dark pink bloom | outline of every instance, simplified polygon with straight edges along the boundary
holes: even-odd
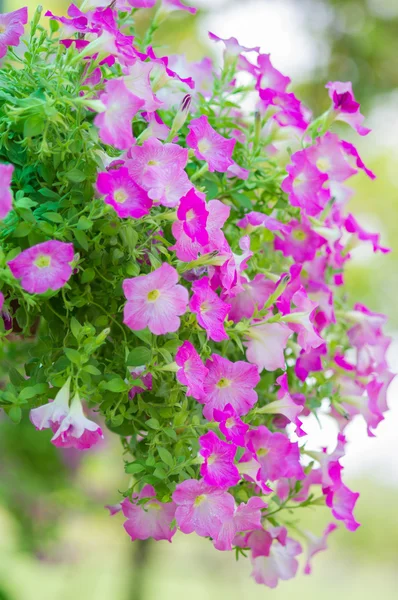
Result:
[[[336,119],[347,123],[361,135],[363,136],[368,134],[371,130],[362,126],[364,118],[360,111],[360,105],[355,99],[352,88],[352,82],[336,82],[330,82],[325,86],[328,90],[329,96],[332,101],[332,107],[336,114]]]
[[[240,478],[239,472],[234,463],[237,448],[234,444],[230,444],[221,440],[214,432],[210,431],[199,438],[200,450],[200,455],[204,457],[205,461],[201,466],[200,473],[206,483],[221,489],[226,489],[234,486],[239,482]]]
[[[140,379],[144,387],[140,386],[141,385],[136,385],[131,388],[129,392],[129,398],[132,399],[138,394],[142,393],[146,391],[151,391],[152,389],[153,377],[151,373],[146,373],[144,376],[143,374],[146,369],[146,366],[140,366],[131,371],[131,376],[135,379]]]
[[[258,273],[251,282],[242,276],[242,283],[243,291],[239,292],[237,295],[230,299],[231,308],[228,317],[231,320],[237,323],[244,318],[251,318],[253,315],[256,309],[260,311],[264,308],[265,303],[275,288],[275,284],[269,280],[267,280],[263,274]]]
[[[136,96],[128,90],[122,79],[110,80],[106,83],[105,92],[100,95],[99,99],[105,107],[105,111],[96,116],[94,123],[99,129],[99,134],[100,138],[105,144],[112,145],[121,150],[125,150],[131,147],[134,141],[132,130],[132,121],[137,112],[143,107],[144,101]]]
[[[345,220],[344,225],[345,229],[350,233],[357,236],[359,240],[364,241],[370,241],[373,246],[373,251],[375,252],[379,251],[383,253],[389,253],[391,249],[383,247],[379,244],[380,236],[379,234],[373,234],[366,231],[361,227],[352,214],[349,214]]]
[[[343,521],[347,529],[354,532],[360,525],[355,519],[353,515],[353,511],[356,503],[359,497],[359,493],[355,493],[342,483],[341,476],[341,472],[342,468],[338,461],[329,464],[329,476],[334,484],[330,487],[325,489],[326,501],[327,506],[331,508],[333,516],[338,520]]]
[[[309,374],[313,372],[318,372],[323,370],[321,356],[327,354],[327,350],[326,345],[321,345],[316,348],[312,348],[310,351],[306,351],[302,350],[296,362],[295,369],[295,374],[301,381],[305,381]]]
[[[369,169],[366,166],[362,160],[355,146],[352,144],[344,140],[341,140],[341,145],[345,153],[355,159],[356,166],[364,171],[372,180],[376,178],[376,175]]]
[[[173,502],[164,503],[157,500],[155,489],[150,485],[145,485],[139,494],[133,495],[133,502],[128,498],[124,499],[121,504],[123,513],[127,520],[124,524],[124,528],[133,541],[152,538],[157,541],[166,540],[170,542],[176,531],[176,527],[172,528],[171,524],[174,518],[176,507]],[[138,504],[138,500],[148,499],[146,502]]]
[[[115,170],[114,169],[104,172],[98,173],[96,185],[98,191],[101,195],[105,195],[104,202],[112,206],[120,218],[140,218],[150,212],[152,202],[147,193],[143,188],[138,185],[130,175],[126,166]]]
[[[299,479],[304,479],[304,473],[299,461],[300,454],[298,444],[290,442],[287,436],[281,433],[271,433],[266,427],[261,425],[255,429],[249,431],[246,436],[247,446],[260,466],[257,476],[257,479],[264,481],[273,481],[285,477]]]
[[[227,404],[231,405],[235,411],[236,415],[240,416],[245,414],[253,407],[257,400],[257,394],[254,389],[257,385],[260,379],[257,367],[243,361],[233,362],[214,353],[211,358],[206,362],[206,367],[210,370],[204,382],[203,391],[203,397],[201,401],[205,404],[203,411],[204,416],[209,420],[213,420],[213,409],[223,410]]]
[[[267,506],[265,502],[259,497],[253,496],[245,503],[241,503],[236,509],[234,514],[229,520],[224,522],[217,538],[214,542],[215,549],[222,551],[228,551],[232,550],[232,546],[235,536],[239,533],[256,530],[262,530],[262,525],[261,521],[262,515],[261,510]]]
[[[204,277],[198,281],[194,281],[192,285],[193,295],[190,301],[189,306],[190,310],[196,314],[198,322],[206,331],[211,340],[218,342],[229,338],[224,327],[225,319],[230,309],[230,305],[221,300],[217,294],[212,290],[208,277]]]
[[[1,183],[0,200],[0,219],[4,219],[12,209],[12,201],[11,182],[14,169],[14,166],[10,164],[0,164],[0,179]]]
[[[131,7],[136,8],[153,8],[155,5],[157,0],[127,0],[128,3]]]
[[[183,286],[178,284],[178,272],[166,262],[160,267],[151,273],[133,278],[124,280],[123,288],[127,301],[124,311],[124,323],[133,330],[140,330],[148,327],[151,332],[157,335],[161,335],[177,331],[180,325],[180,316],[186,312],[188,300],[188,291]]]
[[[306,563],[304,569],[304,574],[310,574],[312,569],[311,566],[311,560],[313,556],[322,551],[327,549],[327,541],[328,537],[338,526],[334,523],[330,523],[325,529],[321,537],[316,536],[312,533],[308,531],[303,532],[305,536],[307,543],[307,550]]]
[[[24,7],[12,12],[0,14],[0,58],[4,57],[7,51],[8,46],[18,46],[20,42],[20,38],[24,32],[24,25],[26,25],[28,20],[28,11],[27,7]]]
[[[184,231],[189,238],[193,241],[196,241],[203,246],[207,244],[209,240],[208,233],[206,229],[206,226],[209,213],[206,207],[206,203],[202,196],[197,194],[193,187],[186,195],[181,198],[177,213],[177,217],[181,223],[182,222]]]
[[[233,496],[225,491],[208,485],[202,480],[197,480],[191,479],[178,484],[172,496],[173,500],[177,506],[175,516],[179,529],[184,533],[188,534],[195,531],[199,536],[217,538],[224,522],[228,521],[234,514],[235,504]]]
[[[294,260],[300,263],[307,261],[311,261],[315,256],[320,247],[326,244],[327,240],[314,231],[305,215],[302,215],[302,221],[293,220],[289,223],[290,231],[288,234],[283,233],[281,237],[275,237],[274,242],[274,246],[275,250],[281,250],[284,256],[292,256]]]
[[[285,369],[285,362],[284,351],[287,345],[287,341],[292,334],[288,326],[283,323],[267,323],[266,321],[260,324],[254,322],[250,328],[246,331],[244,345],[246,348],[246,356],[248,361],[256,365],[261,373],[264,368],[268,371],[273,371],[280,368]]]
[[[259,96],[261,101],[259,107],[264,113],[264,111],[281,127],[293,127],[303,130],[307,129],[309,121],[308,111],[304,108],[302,104],[293,93],[287,93],[268,88],[259,90]]]
[[[208,163],[210,172],[217,171],[222,172],[226,172],[229,167],[233,164],[232,155],[235,144],[235,140],[229,140],[223,137],[219,134],[210,126],[207,116],[203,115],[201,117],[191,120],[188,126],[190,132],[186,139],[187,145],[195,150],[195,157]]]
[[[249,426],[240,419],[236,414],[231,404],[227,404],[223,410],[214,409],[213,414],[214,420],[220,423],[220,430],[224,435],[228,441],[230,441],[239,446],[244,447],[245,445],[245,435],[249,428]]]
[[[51,240],[31,247],[21,252],[18,256],[7,263],[14,277],[21,280],[21,285],[23,289],[32,294],[39,294],[44,293],[49,290],[55,291],[63,287],[72,275],[72,269],[70,263],[72,263],[74,256],[74,251],[73,244],[60,242],[55,240]]]
[[[229,247],[224,251],[226,258],[221,266],[215,268],[211,278],[212,280],[212,285],[215,289],[219,284],[223,289],[224,294],[229,297],[232,297],[243,291],[243,284],[245,280],[242,276],[242,272],[248,267],[248,261],[254,253],[250,249],[250,236],[244,236],[239,241],[239,246],[243,253],[239,255],[231,251]]]
[[[309,299],[303,287],[293,295],[292,300],[296,308],[289,313],[285,314],[283,319],[289,326],[291,330],[297,333],[297,341],[301,348],[306,352],[313,348],[316,348],[324,344],[324,340],[319,335],[315,328],[314,324],[315,314],[318,307],[317,303]]]
[[[177,364],[180,368],[177,373],[177,378],[180,383],[187,386],[187,395],[193,397],[198,400],[203,396],[203,387],[204,381],[208,373],[208,369],[204,365],[199,355],[190,341],[185,341],[179,348],[176,354],[175,359]]]

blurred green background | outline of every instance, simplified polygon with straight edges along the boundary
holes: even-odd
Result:
[[[0,416],[0,600],[167,600],[173,598],[240,600],[244,598],[309,599],[373,600],[376,595],[385,600],[398,599],[398,412],[396,399],[397,384],[390,388],[390,410],[375,439],[368,439],[361,421],[350,425],[348,454],[345,460],[346,480],[352,488],[361,492],[356,515],[363,525],[354,535],[341,528],[330,538],[330,551],[315,557],[312,576],[300,576],[272,591],[256,585],[250,578],[249,561],[235,562],[234,554],[216,552],[208,541],[192,536],[176,535],[171,545],[166,542],[132,544],[123,529],[120,515],[110,518],[103,505],[120,500],[117,490],[126,488],[118,439],[109,435],[101,448],[88,453],[60,452],[51,446],[46,432],[37,433],[27,421],[17,428]],[[374,310],[386,312],[390,318],[389,332],[395,339],[389,356],[392,368],[398,370],[398,314],[396,298],[398,291],[398,59],[398,0],[191,0],[200,10],[196,17],[175,13],[157,40],[192,59],[217,50],[207,47],[207,29],[223,37],[234,35],[245,45],[261,45],[262,51],[271,53],[275,65],[293,78],[295,90],[317,114],[329,104],[324,84],[330,80],[351,80],[373,133],[356,142],[366,163],[379,177],[372,183],[364,176],[358,176],[354,184],[357,192],[350,206],[365,227],[382,231],[382,242],[394,250],[389,256],[375,256],[366,249],[357,249],[345,279],[353,300],[367,303]],[[329,520],[326,508],[301,515],[308,528],[319,534]],[[45,9],[65,12],[66,2],[45,0]],[[19,0],[0,1],[1,7],[8,11],[25,5]],[[354,141],[351,131],[344,129],[345,138]]]

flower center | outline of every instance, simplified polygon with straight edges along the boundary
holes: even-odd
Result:
[[[319,171],[323,172],[327,172],[330,168],[330,161],[325,157],[321,157],[323,158],[319,158],[316,162],[316,165]]]
[[[190,221],[194,219],[196,215],[195,216],[195,211],[192,209],[190,209],[186,214],[186,221]]]
[[[217,387],[222,389],[223,388],[229,387],[231,384],[231,380],[230,380],[226,378],[221,378],[216,385],[217,385]]]
[[[201,303],[200,307],[200,311],[201,313],[205,313],[209,311],[210,309],[210,307],[207,301],[205,301]]]
[[[210,150],[211,146],[211,144],[209,140],[203,139],[201,140],[200,140],[198,144],[198,148],[201,154],[205,154]]]
[[[268,454],[269,450],[265,448],[261,448],[257,450],[257,456],[260,457],[266,456]]]
[[[2,34],[6,32],[6,26],[4,24],[0,24],[0,34]]]
[[[296,188],[301,185],[306,183],[307,181],[307,179],[304,173],[302,173],[296,177],[293,182],[293,188]]]
[[[227,419],[225,424],[228,429],[232,428],[235,424],[235,421],[233,417],[231,417]]]
[[[147,296],[148,301],[150,302],[154,302],[159,298],[160,294],[160,292],[156,289],[151,291],[150,291]]]
[[[206,499],[206,495],[205,494],[201,494],[203,495],[200,495],[195,498],[194,505],[195,507],[199,507]]]
[[[128,198],[128,194],[122,189],[118,189],[114,194],[114,197],[115,201],[119,204],[123,204],[127,199]]]
[[[49,267],[51,264],[51,256],[47,255],[40,255],[34,262],[35,266],[36,266],[41,269]]]
[[[307,234],[302,230],[301,229],[297,229],[292,233],[292,237],[296,240],[299,241],[303,241],[307,239]]]
[[[158,511],[162,508],[161,507],[158,503],[154,502],[150,502],[145,505],[145,506],[146,509],[151,510]]]
[[[147,164],[149,165],[147,166],[154,166],[158,165],[158,161],[154,160],[149,160]]]
[[[211,454],[208,459],[208,465],[213,465],[217,458],[217,455],[215,454]]]

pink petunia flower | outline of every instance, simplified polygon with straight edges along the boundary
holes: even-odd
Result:
[[[79,450],[83,450],[88,449],[97,443],[103,438],[102,430],[96,423],[90,420],[85,417],[79,395],[76,393],[70,405],[69,412],[60,424],[51,441],[55,446],[65,448],[75,448]]]
[[[157,500],[155,489],[150,485],[145,485],[139,494],[133,494],[133,502],[128,498],[124,499],[121,504],[123,513],[127,520],[124,524],[124,528],[133,541],[152,538],[157,541],[166,540],[170,542],[176,531],[176,527],[172,528],[171,524],[174,518],[176,506],[173,502],[164,503]],[[139,504],[137,501],[147,499],[147,501]]]
[[[257,394],[254,389],[257,385],[260,379],[257,367],[249,364],[243,361],[233,362],[214,353],[206,363],[209,372],[205,379],[203,388],[204,394],[201,401],[205,405],[203,411],[204,417],[212,421],[214,409],[223,410],[227,404],[231,405],[237,415],[241,416],[247,413],[254,405],[257,401]]]
[[[315,535],[311,532],[308,531],[302,532],[305,537],[307,544],[307,550],[306,563],[304,569],[304,574],[310,574],[312,569],[311,566],[311,560],[313,556],[322,551],[327,549],[327,541],[328,537],[333,531],[337,529],[337,525],[334,523],[330,523],[325,529],[321,537]]]
[[[234,514],[229,520],[224,522],[220,530],[219,534],[214,542],[214,546],[217,550],[224,551],[231,551],[235,536],[239,533],[255,531],[264,529],[261,522],[262,515],[261,510],[267,507],[266,503],[259,497],[253,496],[245,503],[241,503],[236,509]]]
[[[329,96],[332,101],[332,108],[336,115],[336,120],[344,121],[357,131],[362,136],[367,135],[371,130],[362,126],[364,118],[360,111],[360,105],[355,99],[352,88],[352,82],[338,82],[330,82],[325,86],[328,90]]]
[[[26,25],[28,21],[28,7],[24,7],[12,12],[0,14],[0,58],[3,58],[7,52],[8,46],[18,46],[20,42],[20,38],[24,32],[24,25]]]
[[[250,211],[241,219],[237,222],[237,226],[246,230],[248,234],[259,227],[263,227],[271,231],[279,231],[286,234],[290,233],[290,225],[281,223],[274,218],[265,214],[258,212],[254,211]]]
[[[151,373],[146,373],[144,376],[143,374],[146,369],[145,365],[134,368],[131,372],[131,376],[135,379],[140,379],[144,387],[137,385],[133,386],[129,391],[129,397],[131,400],[135,398],[136,395],[142,393],[146,391],[152,391],[153,377]]]
[[[124,311],[124,323],[133,330],[140,330],[148,327],[151,332],[157,335],[161,335],[177,331],[180,325],[180,316],[186,312],[188,301],[188,291],[183,286],[178,284],[178,272],[167,263],[163,263],[161,267],[149,274],[124,280],[123,288],[127,301]]]
[[[186,195],[181,198],[177,213],[177,217],[181,223],[182,222],[184,231],[189,238],[193,241],[196,241],[203,246],[207,244],[209,240],[208,233],[206,229],[207,220],[209,213],[206,207],[206,203],[202,196],[197,193],[193,187]]]
[[[302,548],[298,542],[292,539],[287,537],[287,532],[285,528],[272,528],[263,532],[256,532],[249,534],[247,543],[251,546],[256,538],[256,547],[262,546],[265,549],[260,553],[252,553],[252,560],[253,568],[252,575],[256,582],[263,584],[271,588],[275,588],[280,580],[287,580],[293,578],[296,574],[299,566],[296,556],[302,552]]]
[[[326,496],[326,505],[331,508],[332,513],[335,518],[344,522],[347,529],[354,532],[360,525],[355,519],[353,512],[357,501],[359,497],[359,493],[352,492],[341,480],[341,472],[342,468],[338,461],[337,461],[330,464],[328,472],[333,485],[323,490]]]
[[[229,313],[228,318],[236,323],[245,318],[250,319],[253,315],[256,309],[261,311],[264,307],[265,303],[275,289],[275,284],[269,280],[267,280],[263,274],[258,273],[251,282],[242,276],[241,282],[242,282],[243,291],[239,293],[230,299],[231,308]]]
[[[324,344],[324,340],[318,333],[315,327],[314,320],[318,305],[309,298],[304,288],[297,290],[292,298],[292,302],[297,307],[282,318],[288,325],[291,330],[297,333],[297,341],[301,348],[306,352],[313,348],[316,348]]]
[[[244,346],[247,348],[246,353],[247,360],[257,366],[260,372],[264,369],[268,371],[273,371],[280,368],[285,369],[285,362],[284,351],[287,345],[287,341],[292,334],[288,326],[283,323],[270,323],[264,322],[258,325],[254,322],[250,328],[246,331]]]
[[[169,12],[173,11],[174,10],[181,10],[194,14],[197,12],[197,9],[193,7],[188,6],[182,3],[181,0],[162,0],[162,6]]]
[[[203,383],[208,373],[208,369],[204,365],[199,355],[193,345],[189,341],[185,341],[179,348],[176,354],[175,359],[177,364],[180,368],[177,372],[177,378],[180,383],[187,386],[187,395],[193,397],[198,400],[203,396]]]
[[[219,42],[223,42],[225,50],[224,51],[224,58],[232,57],[236,58],[243,52],[259,52],[261,48],[257,47],[250,48],[242,46],[236,38],[232,37],[225,39],[219,37],[213,33],[209,32],[209,37],[212,41]]]
[[[190,301],[189,306],[191,311],[196,314],[198,322],[206,331],[209,338],[214,341],[219,342],[228,339],[228,334],[226,333],[224,325],[225,319],[230,309],[230,305],[221,300],[217,294],[212,290],[208,276],[203,278],[198,281],[194,281],[192,285],[193,295]]]
[[[105,107],[105,111],[95,116],[94,123],[99,129],[99,137],[103,143],[114,146],[120,150],[125,150],[131,147],[134,141],[132,130],[132,121],[137,112],[144,106],[144,101],[136,96],[128,90],[122,79],[106,81],[105,92],[100,95],[99,99]]]
[[[31,410],[30,413],[30,420],[37,430],[49,429],[50,428],[55,432],[58,428],[63,420],[68,415],[69,409],[69,403],[71,378],[69,377],[63,386],[58,392],[53,401],[47,404]]]
[[[227,404],[223,410],[214,409],[213,414],[214,420],[220,423],[219,427],[221,432],[223,433],[227,440],[232,442],[238,446],[245,447],[245,435],[249,428],[249,426],[240,419],[236,414],[231,404]]]
[[[217,538],[224,522],[228,521],[234,513],[235,507],[234,497],[226,491],[208,485],[203,480],[199,480],[190,479],[178,484],[172,496],[173,500],[177,506],[175,516],[178,527],[184,533],[188,534],[195,531],[199,536]]]
[[[297,479],[304,479],[304,473],[299,461],[300,454],[298,444],[290,442],[287,436],[281,433],[271,433],[265,426],[261,425],[255,429],[250,430],[246,435],[247,447],[260,465],[257,478],[265,482],[272,481],[285,477],[291,477]]]
[[[286,92],[287,87],[291,81],[289,77],[285,76],[272,65],[269,54],[260,54],[257,56],[258,74],[258,78],[256,87],[264,89],[269,88],[279,92]]]
[[[155,111],[162,107],[163,103],[157,98],[153,91],[151,83],[150,76],[155,66],[153,62],[145,62],[137,58],[133,63],[128,65],[124,71],[124,75],[123,80],[128,90],[143,101],[143,110],[150,112]]]
[[[199,160],[203,160],[208,163],[210,172],[218,171],[219,172],[226,172],[233,163],[232,155],[235,144],[235,140],[229,140],[220,135],[210,126],[207,116],[203,115],[201,117],[191,120],[188,126],[190,132],[186,138],[186,142],[188,146],[194,149],[195,155]]]
[[[200,473],[206,483],[221,489],[227,489],[236,485],[240,479],[240,475],[238,470],[234,463],[237,448],[234,444],[230,444],[222,441],[214,432],[210,431],[199,438],[200,449],[199,454],[205,458],[205,462],[201,466]]]
[[[121,218],[140,218],[149,213],[152,205],[152,201],[145,190],[136,183],[129,173],[127,167],[121,167],[121,168],[99,173],[97,177],[96,186],[98,191],[101,195],[105,195],[104,202],[112,206],[117,214]]]
[[[290,221],[290,232],[274,239],[274,246],[275,250],[281,250],[284,256],[292,256],[295,261],[299,263],[313,260],[319,248],[326,244],[327,240],[323,237],[314,231],[308,219],[303,214],[301,222],[294,220]]]
[[[352,214],[349,214],[345,220],[344,226],[347,232],[357,236],[358,239],[362,241],[369,241],[372,243],[374,252],[379,251],[384,254],[392,251],[388,248],[382,247],[379,242],[380,238],[380,235],[375,233],[370,233],[364,230],[356,220]]]
[[[280,127],[292,127],[301,130],[307,129],[310,115],[308,111],[293,93],[288,93],[268,88],[259,90],[260,103],[258,108],[269,117],[271,123],[275,123]]]
[[[11,182],[14,169],[14,166],[10,164],[0,164],[0,179],[1,183],[0,200],[0,219],[4,219],[12,209],[12,201]]]
[[[60,242],[55,240],[51,240],[31,247],[21,252],[18,256],[7,263],[14,277],[21,280],[21,285],[23,289],[32,294],[39,294],[44,293],[49,290],[55,291],[63,287],[72,275],[72,269],[70,264],[73,260],[74,256],[74,251],[73,244]]]

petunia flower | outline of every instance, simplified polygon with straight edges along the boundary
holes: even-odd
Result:
[[[149,274],[129,279],[124,279],[123,288],[127,301],[124,310],[124,323],[133,330],[140,330],[148,327],[151,332],[157,335],[161,335],[177,331],[180,325],[180,316],[186,312],[188,301],[188,291],[183,286],[178,284],[178,272],[167,263],[163,263],[161,267]]]
[[[265,322],[258,324],[254,323],[245,331],[245,339],[243,343],[246,348],[246,357],[249,362],[256,365],[260,373],[264,368],[268,371],[273,371],[280,368],[285,369],[285,362],[284,351],[287,345],[287,341],[292,334],[288,326],[283,323],[269,323]]]
[[[127,520],[124,524],[124,528],[133,541],[152,538],[157,541],[166,540],[170,542],[176,531],[176,527],[171,527],[172,522],[175,514],[176,506],[173,502],[164,503],[157,500],[155,490],[152,486],[147,484],[142,489],[139,494],[134,494],[132,500],[125,498],[121,504],[123,513]],[[137,502],[147,498],[147,502]]]
[[[282,233],[280,237],[275,237],[274,242],[274,246],[275,250],[280,250],[284,256],[291,256],[296,262],[300,263],[313,260],[318,250],[327,243],[327,240],[316,232],[311,225],[310,221],[303,214],[300,222],[294,219],[289,222],[290,229],[289,233]]]
[[[307,544],[307,548],[306,563],[304,569],[304,574],[310,574],[312,569],[311,566],[311,560],[313,556],[322,551],[327,549],[327,541],[328,537],[333,531],[337,529],[337,525],[334,523],[330,523],[325,529],[321,537],[315,535],[311,532],[307,531],[301,532],[305,539]]]
[[[263,532],[255,532],[249,535],[246,542],[250,547],[254,542],[255,536],[257,536],[257,547],[261,543],[265,551],[259,554],[252,553],[252,563],[253,567],[252,576],[257,583],[263,584],[271,588],[275,588],[280,580],[287,580],[292,578],[296,575],[299,564],[295,557],[303,551],[299,543],[291,538],[287,538],[287,533],[285,528],[272,528]]]
[[[257,367],[243,361],[233,362],[214,353],[206,363],[206,367],[209,371],[204,382],[203,390],[204,394],[201,402],[205,405],[203,411],[204,417],[212,421],[214,409],[223,410],[229,403],[235,411],[236,415],[241,416],[247,413],[254,405],[257,401],[257,394],[254,389],[257,385],[260,379]]]
[[[68,415],[69,409],[70,387],[71,380],[70,376],[63,386],[58,392],[55,397],[54,400],[47,404],[41,406],[30,411],[30,420],[37,430],[41,430],[50,428],[55,432],[63,420]]]
[[[0,164],[0,179],[1,183],[0,200],[0,219],[4,219],[12,209],[12,201],[11,182],[14,169],[14,166],[10,164]]]
[[[146,391],[151,391],[152,389],[153,377],[151,373],[146,373],[144,376],[143,374],[147,368],[143,364],[143,366],[136,367],[131,371],[131,375],[133,379],[140,379],[144,387],[137,385],[133,386],[129,391],[129,397],[131,400],[135,398],[136,395],[142,393]]]
[[[355,519],[353,512],[357,501],[359,497],[359,493],[352,492],[341,480],[341,472],[342,468],[340,464],[336,461],[329,466],[329,476],[332,481],[332,485],[324,490],[325,495],[326,505],[331,508],[332,514],[337,520],[342,520],[349,531],[355,531],[360,525]]]
[[[152,112],[157,110],[163,106],[163,102],[157,98],[153,91],[150,76],[155,66],[153,62],[145,62],[137,58],[125,68],[123,80],[128,90],[135,96],[139,98],[143,101],[143,108],[145,111]]]
[[[269,88],[279,92],[286,92],[287,87],[291,81],[289,77],[285,76],[272,65],[269,54],[259,54],[257,57],[257,67],[258,65],[257,73],[258,78],[256,87],[264,89]]]
[[[20,38],[24,32],[24,25],[26,25],[28,21],[28,7],[24,7],[14,11],[7,13],[0,14],[0,58],[3,58],[7,52],[7,48],[10,46],[18,46],[20,42]]]
[[[228,318],[236,323],[244,318],[249,319],[252,317],[256,309],[260,311],[264,308],[265,303],[275,289],[275,283],[267,280],[263,274],[258,273],[251,282],[243,275],[241,279],[243,290],[229,300],[231,307]]]
[[[175,10],[181,10],[194,14],[197,12],[197,9],[193,7],[189,6],[186,5],[181,2],[181,0],[162,0],[162,8],[166,9],[167,12],[171,12]]]
[[[61,422],[59,427],[56,431],[51,441],[55,446],[65,448],[74,448],[81,450],[88,449],[97,443],[103,436],[101,428],[94,422],[85,417],[79,395],[80,394],[76,393],[70,404],[69,412]]]
[[[207,244],[209,240],[208,233],[206,229],[207,220],[209,213],[206,207],[206,203],[202,196],[196,193],[196,191],[192,188],[186,195],[181,198],[177,213],[177,217],[180,222],[182,222],[184,231],[189,238],[193,241],[196,241],[203,246]]]
[[[290,225],[281,223],[276,219],[263,213],[255,211],[250,211],[241,219],[237,222],[237,226],[247,231],[247,233],[251,233],[251,232],[259,227],[263,227],[271,231],[279,231],[283,233],[288,234],[291,228]]]
[[[72,275],[72,269],[70,264],[74,258],[74,251],[73,244],[51,240],[31,247],[21,252],[18,256],[7,263],[14,277],[21,280],[21,285],[23,289],[32,294],[39,294],[44,293],[49,290],[55,291],[63,287]]]
[[[266,503],[259,497],[253,496],[245,503],[242,502],[236,509],[234,514],[229,520],[224,522],[217,537],[214,541],[214,546],[217,550],[224,551],[231,551],[234,539],[238,533],[250,532],[256,530],[262,530],[263,528],[261,521],[262,515],[261,510],[267,507]]]
[[[178,527],[184,533],[188,534],[195,531],[199,536],[217,538],[224,522],[228,521],[234,513],[235,507],[235,502],[233,496],[227,492],[218,488],[213,487],[207,484],[202,480],[189,479],[177,484],[176,488],[172,496],[173,501],[177,506],[175,516]]]
[[[364,118],[360,111],[360,105],[355,99],[352,88],[352,82],[338,82],[330,82],[325,86],[328,90],[329,96],[332,101],[332,108],[335,114],[336,120],[344,121],[348,124],[362,136],[367,135],[371,130],[362,126]]]
[[[208,373],[208,369],[204,365],[199,355],[193,345],[189,341],[185,341],[178,349],[175,358],[177,364],[180,368],[177,372],[177,378],[180,383],[187,386],[187,395],[193,397],[198,400],[203,396],[203,387],[204,381]]]
[[[217,294],[211,289],[209,277],[203,277],[198,281],[194,281],[192,285],[193,295],[190,300],[189,307],[192,312],[196,314],[198,322],[206,331],[209,338],[214,341],[219,342],[228,339],[228,334],[226,333],[224,325],[225,319],[230,309],[230,305],[221,300]]]
[[[237,448],[234,444],[230,444],[221,440],[214,432],[210,431],[199,438],[200,449],[199,454],[205,458],[205,462],[201,465],[200,473],[206,483],[221,489],[227,489],[236,485],[240,479],[240,475],[238,470],[234,463]]]
[[[112,206],[117,214],[121,218],[140,218],[149,213],[152,205],[152,201],[145,190],[136,183],[129,173],[127,167],[123,167],[99,173],[97,177],[96,186],[99,193],[105,196],[104,202]]]
[[[188,126],[190,132],[186,139],[187,145],[194,150],[197,159],[207,161],[210,172],[218,171],[219,172],[226,172],[233,163],[232,155],[235,144],[235,140],[231,139],[226,139],[214,130],[209,123],[207,116],[203,115],[201,117],[191,120]]]
[[[116,79],[107,81],[104,92],[99,97],[100,102],[104,105],[105,110],[96,116],[93,123],[99,128],[99,137],[103,143],[114,146],[120,150],[126,150],[131,147],[134,141],[132,130],[132,120],[137,113],[144,105],[144,101],[129,91],[122,79]]]
[[[219,427],[221,432],[225,436],[227,440],[232,442],[238,446],[245,447],[245,435],[249,428],[249,426],[240,419],[236,414],[231,404],[227,404],[223,410],[214,409],[213,414],[214,420],[220,423]]]
[[[143,146],[135,146],[130,149],[128,156],[131,160],[127,161],[127,165],[131,175],[136,182],[145,189],[148,190],[158,187],[156,183],[157,176],[166,170],[166,175],[171,172],[175,178],[176,170],[184,171],[188,158],[188,150],[176,144],[168,143],[164,144],[156,138],[151,138],[144,141]],[[157,169],[154,176],[148,181],[148,174],[155,168]],[[169,176],[167,180],[171,180]],[[164,181],[162,185],[164,188]]]

